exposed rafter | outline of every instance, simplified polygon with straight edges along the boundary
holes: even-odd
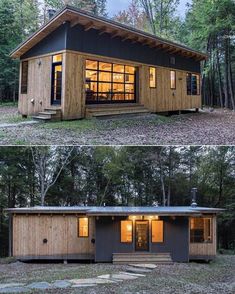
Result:
[[[84,27],[84,31],[87,31],[93,28],[94,27],[94,23],[91,21],[92,22],[88,22]]]

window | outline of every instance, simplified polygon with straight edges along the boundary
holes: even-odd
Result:
[[[83,218],[79,218],[78,221],[78,237],[89,237],[89,219],[85,217]]]
[[[159,220],[153,220],[152,223],[152,242],[155,243],[162,243],[163,241],[163,221]]]
[[[52,104],[61,104],[62,88],[62,54],[58,54],[58,55],[53,56],[52,71],[52,83],[51,96]]]
[[[191,218],[190,221],[190,239],[191,243],[208,243],[212,242],[212,218]]]
[[[150,88],[156,88],[156,68],[152,67],[150,67],[149,71],[150,69],[150,80],[149,78],[150,84]]]
[[[23,63],[22,61],[22,66],[21,81],[21,94],[27,94],[28,90],[28,61],[24,61]]]
[[[136,89],[135,82],[136,84],[136,68],[132,66],[95,61],[90,60],[86,60],[86,100],[88,104],[95,103],[127,102],[131,102],[135,101]]]
[[[200,95],[200,75],[198,74],[194,74],[188,73],[187,76],[187,95]]]
[[[176,71],[170,71],[170,84],[171,82],[170,86],[171,84],[171,89],[176,89]]]
[[[128,221],[130,220],[126,221],[121,221],[121,242],[124,243],[131,243],[132,241],[132,234],[133,228],[132,221]]]

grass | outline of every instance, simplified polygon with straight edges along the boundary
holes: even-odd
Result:
[[[18,102],[0,102],[0,107],[16,107],[18,104]]]
[[[104,120],[88,119],[76,120],[72,121],[52,122],[41,125],[42,129],[59,129],[70,130],[78,132],[89,131],[89,130],[93,131],[97,130],[98,131],[107,130],[111,130],[119,128],[125,128],[132,127],[141,123],[142,119],[135,118],[131,117],[127,118],[123,118],[119,117],[119,118]],[[170,123],[174,120],[172,118],[163,116],[156,115],[156,116],[146,120],[149,124],[163,124]],[[143,123],[145,123],[145,118],[143,116]]]
[[[13,257],[8,257],[6,258],[0,258],[0,264],[10,264],[16,262],[16,259]]]

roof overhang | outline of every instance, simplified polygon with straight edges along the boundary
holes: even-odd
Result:
[[[165,51],[171,54],[181,55],[187,58],[191,58],[200,61],[207,59],[208,55],[192,49],[180,44],[175,43],[156,36],[113,21],[102,17],[99,17],[70,6],[66,6],[53,16],[49,21],[11,52],[10,56],[15,59],[20,57],[60,26],[66,22],[69,22],[71,27],[79,24],[83,26],[85,31],[92,29],[98,30],[100,35],[105,34],[109,34],[113,38],[120,37],[124,41],[128,40],[134,43],[139,43],[156,49]]]
[[[42,207],[38,207],[26,208],[13,208],[5,209],[5,211],[11,214],[72,214],[92,216],[130,216],[137,215],[135,216],[145,215],[152,216],[150,215],[169,216],[200,216],[204,214],[216,214],[224,211],[224,209],[210,208],[196,207],[198,208],[174,206],[176,207],[88,207],[80,207],[82,206],[74,207]]]

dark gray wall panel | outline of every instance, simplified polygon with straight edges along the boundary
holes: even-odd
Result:
[[[126,244],[120,242],[120,221],[127,218],[123,217],[116,217],[113,221],[111,217],[100,217],[99,220],[96,220],[96,262],[112,262],[112,253],[122,253],[135,252],[134,245],[135,247],[134,238],[132,244]],[[157,253],[171,253],[173,261],[178,262],[188,262],[189,255],[188,230],[188,219],[183,217],[179,217],[174,220],[168,217],[164,217],[164,243],[150,243],[150,252]],[[150,241],[151,239],[151,232],[150,234]]]
[[[189,254],[189,236],[188,223],[188,219],[183,217],[178,217],[174,220],[171,219],[167,217],[165,217],[164,219],[163,217],[164,223],[164,242],[162,243],[152,243],[151,246],[151,251],[156,253],[171,252],[173,261],[178,262],[188,262]]]
[[[165,51],[157,50],[137,43],[132,45],[131,41],[126,41],[122,42],[120,38],[111,39],[110,35],[104,34],[100,36],[98,31],[94,29],[85,32],[82,26],[78,25],[68,29],[67,49],[104,56],[121,59],[133,61],[146,64],[152,64],[158,66],[171,67],[177,69],[187,70],[189,71],[200,72],[200,62],[191,59],[176,55],[170,55],[164,52]],[[170,64],[170,57],[174,57],[176,58],[176,64],[174,65]]]
[[[34,57],[35,56],[46,54],[63,50],[67,49],[66,48],[67,30],[68,24],[63,24],[65,25],[62,25],[57,29],[45,38],[31,49],[25,54],[21,57],[21,59]]]
[[[112,254],[115,253],[125,253],[132,252],[133,250],[133,244],[123,243],[121,243],[120,238],[120,221],[127,218],[123,217],[116,217],[113,221],[111,217],[100,217],[96,222],[96,256],[95,258],[96,262],[112,262]]]
[[[168,67],[195,72],[200,72],[200,62],[195,60],[176,55],[171,55],[161,50],[157,50],[137,43],[133,44],[128,40],[123,42],[118,37],[113,39],[107,34],[99,35],[99,31],[92,29],[86,32],[85,33],[83,26],[79,25],[71,28],[69,23],[65,23],[22,56],[22,59],[67,49],[87,53],[126,60],[128,60],[145,64],[150,64],[158,66]],[[176,65],[170,64],[170,57],[174,56],[176,60]]]

